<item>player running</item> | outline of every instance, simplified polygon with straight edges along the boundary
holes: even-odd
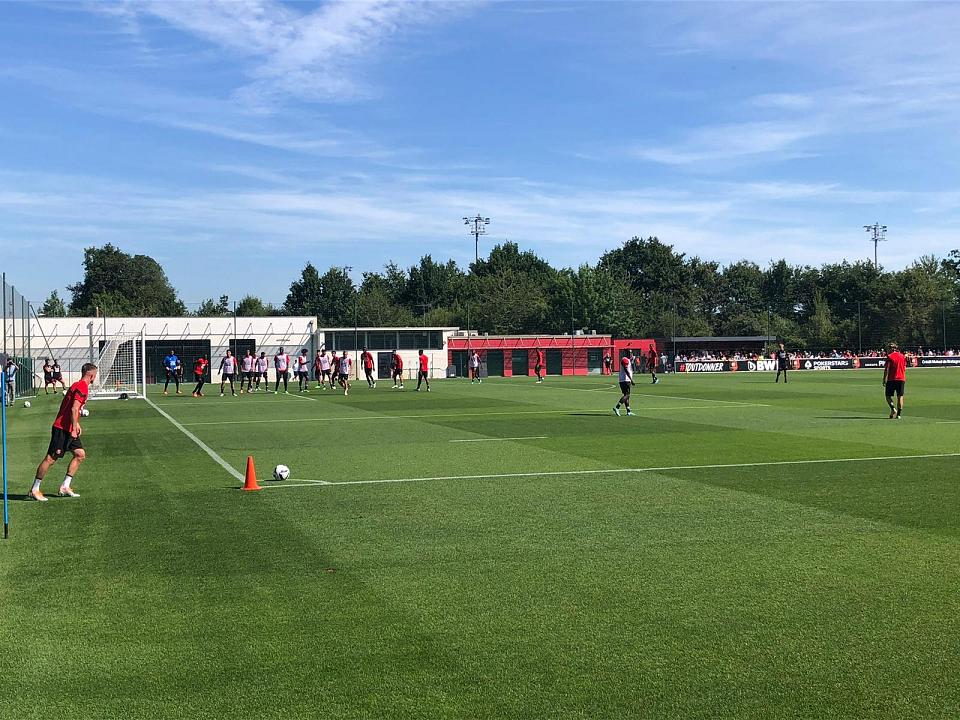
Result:
[[[422,349],[418,351],[419,368],[418,369],[418,379],[416,391],[420,391],[421,385],[424,381],[426,384],[426,388],[427,392],[431,392],[429,380],[429,359]]]
[[[469,361],[469,371],[471,380],[471,384],[473,384],[475,379],[478,383],[482,383],[480,376],[480,356],[477,350],[474,350],[470,356]]]
[[[48,499],[41,493],[41,483],[50,468],[67,452],[71,453],[72,457],[59,490],[59,496],[75,498],[80,496],[71,487],[71,483],[86,455],[80,438],[82,433],[80,422],[81,412],[88,398],[90,385],[97,377],[97,366],[91,363],[85,363],[81,369],[81,379],[72,385],[62,401],[52,428],[51,439],[46,455],[37,468],[33,485],[28,496],[37,501],[44,502]]]
[[[163,359],[163,365],[165,372],[165,381],[163,393],[164,397],[168,395],[168,390],[171,379],[175,384],[176,390],[176,394],[182,394],[180,387],[180,378],[179,371],[181,367],[180,359],[172,348]]]
[[[403,389],[403,362],[402,358],[399,354],[398,350],[394,350],[391,360],[392,377],[394,382],[393,389]]]
[[[202,355],[195,360],[193,371],[196,384],[191,396],[196,398],[203,397],[202,389],[205,383],[206,370],[210,362]]]
[[[655,349],[651,346],[648,353],[647,360],[647,367],[652,379],[651,384],[656,384],[660,381],[657,375],[658,357]]]
[[[621,405],[625,406],[628,416],[632,416],[633,414],[630,408],[630,396],[633,383],[634,364],[633,351],[627,348],[626,355],[620,359],[619,384],[622,395],[613,410],[616,415],[620,417],[620,409]]]
[[[237,360],[233,355],[231,350],[228,349],[224,358],[222,358],[219,369],[221,375],[220,396],[224,397],[224,389],[225,383],[229,382],[232,396],[237,396],[234,383],[237,372]]]
[[[361,352],[360,360],[365,374],[365,378],[370,389],[376,389],[376,380],[373,374],[374,372],[374,360],[372,355],[365,346]]]
[[[289,395],[288,386],[289,378],[290,358],[289,354],[285,353],[284,348],[280,347],[274,358],[274,363],[276,375],[274,394],[278,394],[279,386],[282,380],[284,388],[284,393]]]
[[[320,366],[320,378],[318,388],[326,388],[328,384],[330,389],[334,389],[334,376],[333,366],[334,362],[328,354],[325,348],[324,348],[319,360]]]
[[[308,356],[308,351],[305,347],[296,358],[296,374],[298,381],[300,393],[307,392],[309,388],[309,374],[310,360]]]
[[[352,361],[349,357],[345,349],[342,356],[338,362],[338,381],[340,385],[344,390],[344,396],[347,396],[351,387],[350,380]]]
[[[249,348],[245,353],[244,357],[240,361],[240,393],[244,394],[244,384],[246,384],[246,393],[252,392],[255,358]]]
[[[259,393],[261,380],[262,379],[264,386],[264,390],[268,392],[268,361],[265,356],[265,352],[262,351],[255,361],[255,386],[254,391]]]
[[[775,354],[775,358],[777,363],[777,372],[775,380],[775,383],[778,383],[782,372],[785,385],[787,382],[787,372],[790,360],[789,354],[785,349],[785,344],[781,341]]]
[[[535,363],[534,368],[538,384],[543,382],[543,378],[544,364],[545,364],[543,351],[538,348],[535,351]]]
[[[899,350],[897,343],[891,342],[889,346],[889,350],[884,367],[883,382],[885,386],[885,393],[890,412],[889,418],[900,420],[903,411],[906,364],[906,358]],[[897,397],[896,407],[893,399],[895,393]]]

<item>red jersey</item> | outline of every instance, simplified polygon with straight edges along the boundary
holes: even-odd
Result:
[[[544,365],[544,354],[542,351],[538,350],[536,356],[536,364],[542,366]]]
[[[428,372],[429,366],[429,361],[428,357],[424,353],[424,355],[419,356],[420,371],[425,373]]]
[[[201,359],[196,360],[194,366],[194,371],[195,375],[204,375],[207,365],[209,364],[207,360],[203,358],[199,358]]]
[[[371,352],[364,352],[361,356],[364,368],[369,369],[373,369],[373,358]]]
[[[394,369],[399,370],[403,370],[403,362],[401,357],[397,352],[393,356],[393,361]]]
[[[648,355],[648,367],[655,368],[658,363],[658,359],[655,351],[651,350]]]
[[[53,428],[58,428],[68,432],[72,430],[72,424],[73,420],[72,409],[75,402],[79,400],[81,409],[85,404],[88,398],[89,390],[89,386],[86,381],[80,380],[72,385],[67,392],[62,401],[56,418],[53,424]]]
[[[885,365],[887,381],[905,381],[906,359],[904,355],[898,351],[894,351],[888,355]]]

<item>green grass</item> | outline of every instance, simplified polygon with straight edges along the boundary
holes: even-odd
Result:
[[[151,397],[238,471],[252,453],[262,479],[279,461],[291,467],[294,479],[336,482],[442,477],[411,482],[333,485],[274,483],[258,494],[237,491],[238,482],[154,409],[142,401],[92,403],[84,437],[90,458],[75,481],[81,500],[20,501],[48,441],[55,397],[9,414],[12,537],[0,546],[0,718],[39,718],[960,718],[960,457],[764,465],[771,462],[960,453],[960,419],[960,371],[930,370],[910,374],[906,418],[888,422],[878,372],[793,373],[789,386],[774,385],[770,375],[665,377],[659,386],[637,385],[634,418],[612,416],[617,393],[603,378],[434,383],[432,394],[357,387],[350,397],[313,391],[307,396]],[[53,496],[64,469],[61,463],[44,484]],[[544,439],[483,442],[450,441],[537,436]]]

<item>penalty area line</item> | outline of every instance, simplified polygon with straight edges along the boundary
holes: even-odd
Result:
[[[463,439],[457,439],[449,440],[450,443],[470,443],[481,442],[504,441],[534,440],[543,439],[548,439],[548,436],[527,436],[523,437],[495,437],[485,438]]]
[[[244,481],[244,476],[229,464],[213,450],[201,440],[170,415],[148,398],[144,396],[144,400],[152,407],[199,447],[212,459],[225,469],[232,477],[240,481]]]
[[[474,475],[421,477],[327,482],[326,486],[337,486],[408,483],[435,481],[480,480],[512,479],[546,477],[562,477],[613,474],[631,474],[694,470],[751,468],[760,467],[888,461],[960,457],[960,452],[944,453],[843,458],[771,461],[740,463],[685,465],[627,468],[592,469],[563,471],[552,471]],[[269,487],[277,488],[284,487],[281,483]],[[286,487],[299,487],[307,485],[290,485]],[[317,485],[316,481],[311,484]]]

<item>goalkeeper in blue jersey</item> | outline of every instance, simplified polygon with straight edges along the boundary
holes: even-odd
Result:
[[[168,395],[168,387],[172,379],[174,381],[177,395],[182,394],[180,387],[182,372],[182,365],[179,358],[172,349],[171,349],[163,361],[165,372],[165,383],[163,393],[164,396]]]

